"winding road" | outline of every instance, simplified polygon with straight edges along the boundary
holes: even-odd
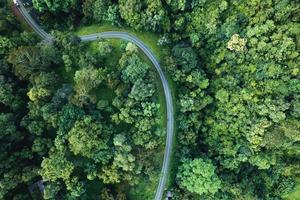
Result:
[[[156,191],[155,200],[161,200],[163,196],[170,168],[170,163],[173,143],[174,131],[174,115],[173,102],[170,88],[168,84],[167,80],[161,67],[157,59],[149,47],[145,43],[135,36],[126,32],[110,31],[108,32],[104,32],[87,35],[79,36],[82,42],[86,42],[93,41],[101,39],[110,39],[114,38],[126,40],[131,42],[138,46],[150,60],[153,64],[155,68],[158,73],[163,86],[164,93],[165,97],[167,112],[167,125],[166,130],[167,134],[165,150],[163,164],[160,177],[159,184]],[[37,34],[46,41],[50,42],[54,40],[54,37],[48,33],[45,32],[33,19],[24,6],[21,0],[13,0],[18,4],[17,8],[22,15],[26,21]]]

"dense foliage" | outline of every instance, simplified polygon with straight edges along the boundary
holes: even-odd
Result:
[[[62,11],[68,11],[68,10],[72,5],[76,1],[72,0],[67,0],[63,1],[57,0],[32,0],[33,6],[40,11],[44,11],[47,10],[55,12]]]
[[[203,159],[196,159],[194,160],[184,160],[184,162],[181,167],[180,165],[179,171],[177,176],[179,184],[181,187],[192,193],[195,193],[200,195],[205,194],[215,194],[221,187],[221,182],[217,175],[215,173],[215,168],[217,168],[210,163],[210,162],[202,160]]]
[[[0,199],[29,199],[35,181],[44,180],[44,199],[131,199],[126,189],[130,186],[144,186],[147,190],[147,183],[153,182],[157,183],[160,160],[159,154],[164,143],[165,133],[162,126],[162,116],[157,81],[151,66],[144,60],[136,46],[130,43],[121,42],[116,49],[109,41],[100,41],[93,45],[83,44],[72,33],[75,27],[93,24],[100,26],[109,24],[119,27],[128,26],[135,30],[156,32],[160,38],[156,43],[169,51],[160,55],[161,62],[174,87],[176,112],[176,151],[174,156],[172,181],[169,186],[176,200],[201,199],[248,200],[283,200],[295,187],[300,178],[300,7],[298,0],[251,0],[247,1],[227,0],[210,1],[206,0],[86,0],[50,1],[32,0],[36,15],[48,30],[53,30],[56,39],[53,44],[44,44],[32,33],[24,32],[6,1],[0,0],[0,150]],[[154,199],[145,193],[140,199]]]

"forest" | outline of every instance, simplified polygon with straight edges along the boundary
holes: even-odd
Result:
[[[86,43],[80,41],[79,34],[92,33],[108,30],[128,31],[147,43],[158,58],[171,87],[175,112],[175,127],[171,167],[165,192],[170,191],[174,200],[300,200],[300,4],[298,0],[96,0],[24,0],[24,5],[37,22],[56,39],[51,43],[46,43],[26,24],[12,0],[0,0],[0,199],[15,200],[41,199],[126,200],[153,200],[158,185],[166,140],[166,107],[161,83],[153,65],[135,44],[120,39],[107,39]]]

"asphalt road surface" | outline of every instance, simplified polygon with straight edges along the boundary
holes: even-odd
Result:
[[[163,86],[164,93],[165,97],[167,112],[167,125],[166,132],[167,134],[165,150],[163,164],[160,176],[159,184],[156,191],[155,200],[161,200],[165,189],[166,183],[168,177],[168,173],[170,169],[170,162],[172,150],[174,133],[174,117],[173,102],[170,88],[168,84],[167,80],[161,67],[157,59],[149,47],[138,38],[135,36],[126,32],[111,31],[109,32],[104,32],[87,35],[79,36],[82,42],[86,42],[93,41],[101,39],[113,39],[113,38],[126,40],[133,43],[139,47],[150,60],[154,64],[155,68],[158,73]],[[50,42],[54,40],[54,37],[44,31],[38,24],[30,15],[20,0],[17,1],[19,5],[17,7],[20,12],[24,18],[34,31],[47,42]]]

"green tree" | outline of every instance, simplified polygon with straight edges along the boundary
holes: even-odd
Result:
[[[68,190],[72,199],[73,198],[83,197],[83,196],[86,191],[86,189],[84,187],[84,183],[80,181],[79,181],[77,177],[76,177],[69,179],[65,182]]]
[[[68,0],[64,1],[56,0],[33,0],[33,6],[41,12],[45,11],[49,11],[48,10],[52,12],[67,11],[71,8],[70,7],[74,5],[76,1],[74,0]]]
[[[183,47],[179,45],[173,46],[172,53],[175,59],[175,62],[180,66],[181,66],[182,71],[186,73],[186,72],[190,72],[192,70],[196,67],[198,63],[198,59],[196,54],[192,48],[190,47]]]
[[[16,86],[11,80],[7,80],[3,75],[0,75],[0,102],[4,105],[9,107],[13,110],[14,110],[18,109],[20,105],[22,105],[21,97],[20,96],[17,89],[16,90]]]
[[[146,80],[138,79],[134,84],[129,95],[129,97],[133,98],[138,101],[143,101],[148,97],[154,96],[153,95],[155,91],[155,86],[151,83],[146,83],[145,84]]]
[[[120,12],[121,18],[122,18],[131,26],[135,29],[140,29],[142,28],[141,19],[142,4],[140,1],[136,0],[128,0],[130,1],[124,0],[120,0],[119,3]]]
[[[120,25],[121,23],[119,9],[118,5],[111,5],[113,6],[109,6],[107,12],[106,20],[112,23],[112,25]]]
[[[215,172],[216,167],[211,163],[211,161],[198,158],[199,159],[189,160],[184,160],[182,165],[179,167],[179,171],[177,175],[178,182],[181,187],[187,190],[192,193],[195,193],[200,195],[205,194],[215,194],[221,187],[221,182],[216,173]]]
[[[49,65],[50,65],[52,60],[50,60],[55,58],[51,57],[48,57],[47,54],[41,54],[42,49],[39,47],[31,47],[33,46],[23,47],[23,46],[10,52],[8,59],[8,62],[12,64],[13,65],[14,73],[21,79],[29,79],[30,75],[31,75],[37,72],[44,71],[46,70]]]
[[[106,14],[108,10],[108,5],[111,3],[110,0],[95,0],[92,6],[93,7],[92,11],[93,9],[93,17],[96,22],[106,21],[106,18],[107,14]]]
[[[101,162],[106,163],[110,156],[106,154],[108,154],[109,147],[108,146],[108,137],[105,133],[100,123],[95,121],[89,116],[85,116],[82,120],[76,121],[73,127],[69,132],[67,136],[69,144],[70,150],[76,155],[80,155],[89,158],[93,159],[97,162]]]
[[[75,82],[75,89],[76,93],[72,98],[72,102],[76,104],[81,106],[88,103],[91,99],[95,104],[95,98],[93,98],[90,94],[91,91],[99,86],[104,79],[104,77],[105,73],[103,69],[97,69],[91,66],[90,67],[86,67],[79,70],[75,72],[74,80]]]
[[[13,42],[7,38],[2,36],[0,36],[0,55],[7,54],[10,49],[14,46]]]
[[[163,4],[161,0],[155,0],[151,1],[148,1],[147,4],[147,8],[144,13],[143,11],[142,14],[142,18],[144,26],[145,29],[153,31],[166,31],[170,30],[170,21],[167,14],[167,10],[165,8],[164,10]]]
[[[123,135],[116,135],[114,138],[113,143],[115,147],[117,152],[115,153],[114,158],[113,165],[118,168],[120,168],[125,172],[129,171],[133,171],[135,164],[134,165],[135,157],[130,153],[132,149],[132,148],[130,145],[126,144],[126,137]]]
[[[135,54],[131,55],[133,56],[130,56],[124,65],[125,69],[122,72],[122,76],[121,74],[122,80],[126,83],[134,83],[139,79],[143,79],[143,78],[146,74],[149,68],[149,66],[145,63],[142,62],[139,57]]]
[[[13,114],[11,113],[6,113],[8,114],[2,113],[0,113],[0,121],[1,133],[0,137],[1,139],[8,135],[8,136],[13,137],[18,137],[18,134],[16,132],[16,127],[14,123],[13,116]]]
[[[52,199],[56,197],[57,195],[57,194],[61,188],[59,184],[57,182],[53,182],[49,181],[45,187],[43,196],[45,200],[46,199]]]
[[[44,159],[41,164],[41,169],[39,173],[43,178],[43,180],[50,181],[55,181],[60,179],[67,180],[69,179],[74,169],[74,165],[67,159],[65,153],[63,152],[55,152],[48,157],[50,158],[44,158]]]
[[[112,47],[109,43],[108,41],[100,41],[98,44],[98,53],[102,56],[104,56],[111,53],[112,51]]]
[[[84,68],[75,72],[74,80],[76,84],[75,88],[76,92],[80,95],[87,95],[90,91],[98,86],[103,81],[104,77],[103,71],[102,69],[88,68]]]

